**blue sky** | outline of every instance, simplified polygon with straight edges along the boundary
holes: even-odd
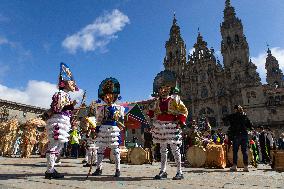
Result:
[[[92,0],[73,1],[53,0],[31,0],[27,1],[3,0],[0,6],[0,98],[41,106],[48,107],[52,93],[56,90],[55,85],[57,81],[59,70],[59,63],[64,62],[70,66],[81,89],[87,90],[87,102],[97,99],[97,91],[99,83],[104,79],[111,76],[117,78],[120,82],[123,101],[131,101],[148,99],[152,91],[152,83],[156,74],[163,69],[163,60],[165,53],[164,43],[168,39],[174,11],[181,30],[181,34],[187,45],[187,53],[191,49],[196,40],[198,27],[209,47],[214,47],[215,51],[219,51],[221,42],[220,25],[223,19],[223,12],[225,4],[224,0],[154,0],[120,0],[98,1]],[[266,53],[266,43],[269,43],[272,52],[279,61],[282,69],[284,68],[284,40],[283,36],[284,26],[284,3],[280,0],[231,0],[231,4],[235,7],[237,15],[243,22],[245,34],[249,44],[251,57],[258,67],[263,80],[265,75],[264,64]]]

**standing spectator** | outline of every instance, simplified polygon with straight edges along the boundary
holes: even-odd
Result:
[[[72,128],[72,131],[70,135],[71,139],[71,147],[72,145],[71,153],[71,157],[77,159],[78,157],[79,141],[81,138],[79,133],[77,129],[77,126],[74,125]]]
[[[278,140],[278,149],[280,150],[284,150],[284,131],[281,135],[281,136]]]
[[[238,154],[239,146],[241,146],[241,151],[242,149],[244,167],[243,171],[248,173],[248,155],[247,151],[248,145],[248,129],[252,129],[252,125],[246,114],[244,113],[243,108],[239,105],[235,105],[234,108],[235,113],[229,115],[224,118],[224,120],[229,122],[230,126],[229,131],[230,129],[230,136],[232,137],[233,143],[233,166],[229,169],[232,171],[237,171],[237,166]]]
[[[262,126],[261,128],[262,132],[261,130],[259,137],[259,142],[261,151],[262,159],[261,157],[262,163],[265,163],[270,162],[270,161],[267,150],[267,140],[266,142],[267,138],[267,134],[264,128]]]
[[[150,134],[150,130],[149,128],[145,128],[144,131],[143,136],[144,144],[144,148],[148,148],[149,150],[150,161],[152,165],[153,159],[153,155],[152,150],[153,140],[151,132]]]
[[[270,154],[271,150],[275,149],[273,148],[274,140],[274,139],[272,131],[269,127],[267,130],[267,141],[266,139],[267,145],[267,151],[269,159],[271,159],[271,152]]]

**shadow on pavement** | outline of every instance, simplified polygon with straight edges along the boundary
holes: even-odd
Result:
[[[102,182],[109,181],[138,181],[149,180],[153,180],[153,177],[122,177],[116,178],[112,176],[114,175],[104,175],[99,177],[89,176],[89,178],[87,180],[92,181],[98,181]],[[0,174],[0,180],[20,179],[26,179],[30,177],[41,177],[41,178],[43,181],[47,179],[44,178],[44,173],[24,173],[20,174]],[[69,180],[86,181],[86,177],[88,175],[84,174],[65,174],[64,173],[65,177],[57,180]]]
[[[23,163],[25,164],[0,164],[1,165],[15,166],[30,167],[46,167],[46,163],[29,164]],[[76,167],[78,166],[67,164],[63,164],[59,165],[56,165],[56,167]]]
[[[227,172],[230,172],[230,170],[226,170],[220,169],[221,170],[216,169],[218,170],[214,169],[205,169],[203,170],[183,170],[183,172],[194,173],[203,173],[218,172],[225,172],[223,173]]]
[[[98,181],[102,182],[109,181],[138,181],[149,180],[153,180],[153,177],[123,177],[123,176],[116,178],[112,176],[114,175],[104,175],[100,176],[89,176],[87,180],[92,181]],[[86,181],[87,174],[66,174],[63,180],[73,180],[82,181]]]
[[[44,177],[44,174],[32,173],[23,173],[21,174],[0,174],[0,180],[4,180],[17,179],[26,179],[27,177],[40,176]]]

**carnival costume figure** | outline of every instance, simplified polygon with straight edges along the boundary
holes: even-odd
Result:
[[[0,150],[3,154],[3,156],[6,156],[11,157],[13,153],[14,144],[15,144],[18,134],[19,128],[19,124],[17,120],[18,119],[12,119],[6,122],[2,123],[1,124],[0,129],[1,135],[0,140],[1,138]],[[1,156],[1,152],[0,154]]]
[[[113,154],[115,158],[116,171],[114,177],[120,177],[120,151],[119,147],[120,141],[120,132],[124,126],[123,124],[124,116],[124,107],[119,105],[115,104],[115,101],[119,98],[120,92],[120,85],[117,79],[109,77],[102,81],[99,87],[98,94],[99,99],[101,99],[107,104],[101,108],[97,110],[96,116],[97,120],[97,129],[96,127],[97,133],[96,145],[98,146],[97,159],[97,167],[96,171],[91,175],[98,176],[102,174],[102,162],[104,155],[104,150],[108,147],[112,149]]]
[[[152,130],[153,138],[153,143],[160,143],[161,163],[161,169],[159,174],[155,176],[155,179],[162,179],[167,178],[166,168],[168,151],[167,146],[169,144],[173,153],[177,167],[177,173],[175,177],[173,177],[174,180],[178,180],[183,179],[183,176],[181,168],[181,158],[180,147],[182,142],[181,129],[185,124],[188,113],[187,109],[177,94],[178,93],[177,82],[176,77],[174,73],[170,71],[161,71],[156,77],[154,81],[153,92],[154,90],[154,96],[158,96],[157,97],[150,106],[148,114],[153,122]]]
[[[95,130],[96,126],[96,120],[94,116],[90,117],[86,117],[87,132],[85,135],[84,140],[86,144],[86,159],[87,163],[82,167],[90,167],[92,163],[93,166],[97,161],[97,149],[98,149],[95,143],[95,140],[97,135]]]
[[[56,159],[64,145],[65,142],[68,142],[69,138],[69,134],[68,133],[71,127],[71,120],[72,112],[76,104],[75,100],[72,102],[68,92],[73,92],[78,90],[74,81],[73,76],[69,68],[66,64],[62,63],[60,65],[60,72],[58,88],[59,86],[59,92],[56,92],[53,96],[50,110],[44,115],[47,119],[47,123],[46,128],[49,141],[48,149],[46,153],[47,161],[47,170],[45,173],[45,178],[61,178],[65,176],[57,172],[54,168]]]
[[[29,158],[32,154],[33,149],[37,142],[36,135],[37,137],[37,125],[32,123],[33,120],[28,120],[24,126],[23,128],[22,141],[20,145],[21,151],[21,157],[24,158]]]
[[[46,127],[43,132],[40,134],[39,139],[39,149],[40,155],[43,159],[45,157],[45,153],[48,146],[48,140],[47,136]]]

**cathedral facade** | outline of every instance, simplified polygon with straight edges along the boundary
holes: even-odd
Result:
[[[208,48],[207,43],[199,32],[194,46],[194,51],[188,55],[186,53],[186,45],[181,35],[180,27],[178,25],[175,16],[170,31],[169,40],[165,43],[166,53],[164,60],[164,69],[172,71],[177,75],[179,82],[179,86],[181,90],[181,97],[189,110],[191,119],[197,119],[201,116],[207,116],[212,126],[223,126],[222,118],[227,114],[231,113],[235,104],[243,105],[248,115],[255,125],[273,126],[284,129],[284,85],[283,74],[279,67],[278,61],[271,53],[270,49],[267,50],[266,68],[267,72],[267,84],[263,85],[260,80],[256,65],[250,59],[249,46],[244,33],[242,22],[236,15],[234,7],[231,4],[230,0],[225,0],[224,19],[220,26],[220,30],[222,38],[221,45],[221,51],[223,58],[223,64],[214,57],[214,48]]]

